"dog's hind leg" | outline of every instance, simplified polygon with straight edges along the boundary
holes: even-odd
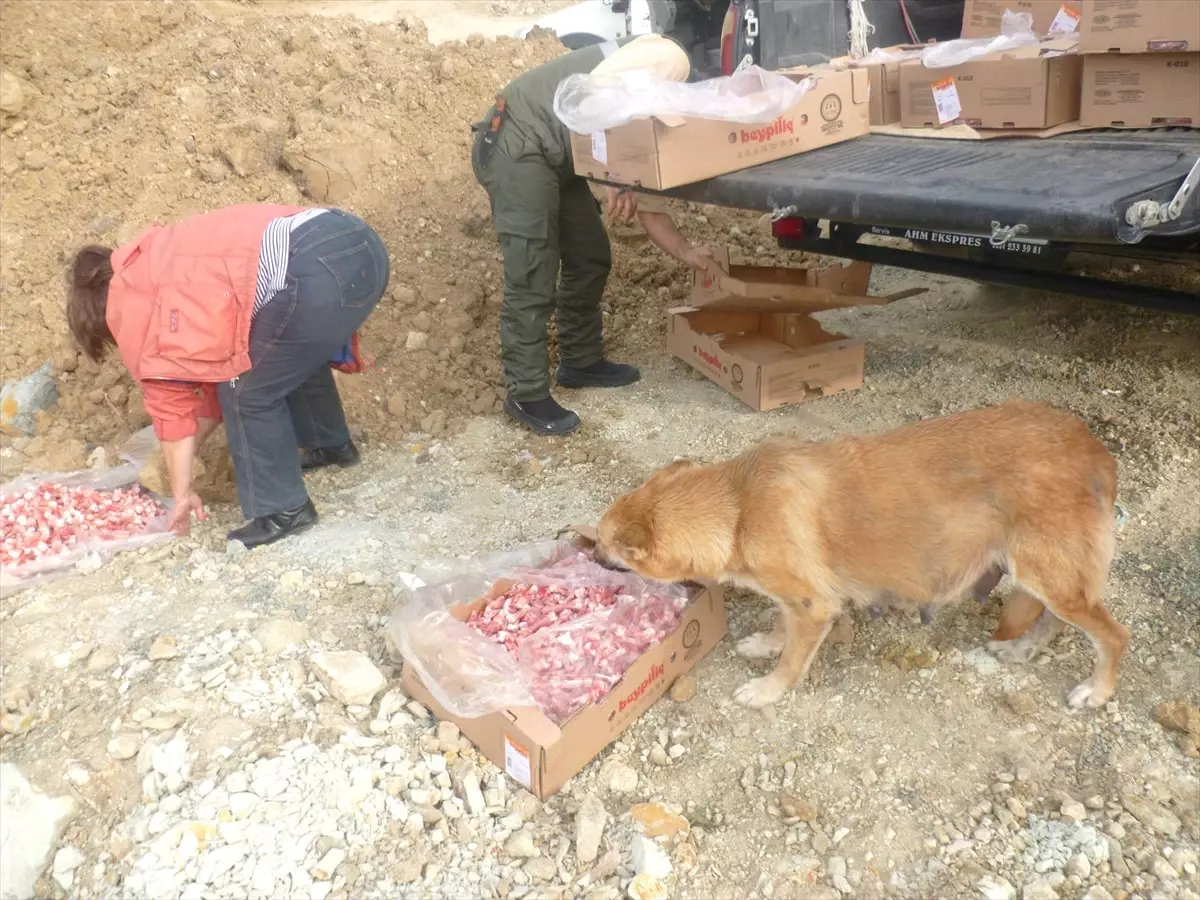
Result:
[[[1130,639],[1130,630],[1113,619],[1100,598],[1100,590],[1106,577],[1111,550],[1084,545],[1087,549],[1075,554],[1069,551],[1048,554],[1043,551],[1014,554],[1014,578],[1042,600],[1048,612],[1085,632],[1092,641],[1097,657],[1092,675],[1070,692],[1067,704],[1073,708],[1096,708],[1107,702],[1114,692],[1118,665]]]
[[[1001,660],[1008,663],[1029,663],[1061,633],[1065,624],[1038,599],[1025,590],[1018,588],[1005,602],[998,627],[986,647]]]
[[[780,623],[785,629],[785,640],[775,669],[768,675],[750,680],[735,691],[734,698],[737,703],[753,708],[760,708],[778,700],[806,676],[814,656],[830,631],[837,611],[821,600],[793,599],[779,599],[781,610]],[[764,588],[770,589],[770,585],[764,584]]]

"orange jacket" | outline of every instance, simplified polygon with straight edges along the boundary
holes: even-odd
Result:
[[[263,204],[234,206],[190,217],[168,226],[151,225],[130,243],[117,248],[112,255],[113,277],[109,285],[106,320],[124,363],[143,391],[145,405],[159,440],[179,440],[197,432],[197,417],[221,419],[215,384],[235,378],[250,369],[249,337],[263,233],[274,218],[300,213],[305,207]]]

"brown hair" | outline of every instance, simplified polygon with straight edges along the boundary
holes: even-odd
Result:
[[[71,265],[68,277],[68,294],[66,312],[70,330],[77,344],[90,359],[97,362],[102,358],[107,344],[115,344],[115,340],[106,322],[106,311],[109,286],[113,273],[111,263],[112,249],[90,244],[78,251]]]

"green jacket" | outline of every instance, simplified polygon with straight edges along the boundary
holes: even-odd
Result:
[[[637,38],[631,36],[571,51],[520,75],[507,85],[500,94],[506,100],[508,115],[502,130],[511,129],[525,139],[526,148],[536,147],[549,165],[567,178],[574,174],[574,164],[570,149],[570,131],[555,115],[553,107],[554,95],[560,83],[570,75],[589,73],[615,50]],[[491,111],[476,127],[479,131],[487,129]],[[518,135],[509,135],[510,140]]]

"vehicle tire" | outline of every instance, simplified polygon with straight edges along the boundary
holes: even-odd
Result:
[[[603,43],[603,39],[595,35],[587,33],[572,33],[560,36],[560,42],[569,50],[576,50],[585,47]]]

